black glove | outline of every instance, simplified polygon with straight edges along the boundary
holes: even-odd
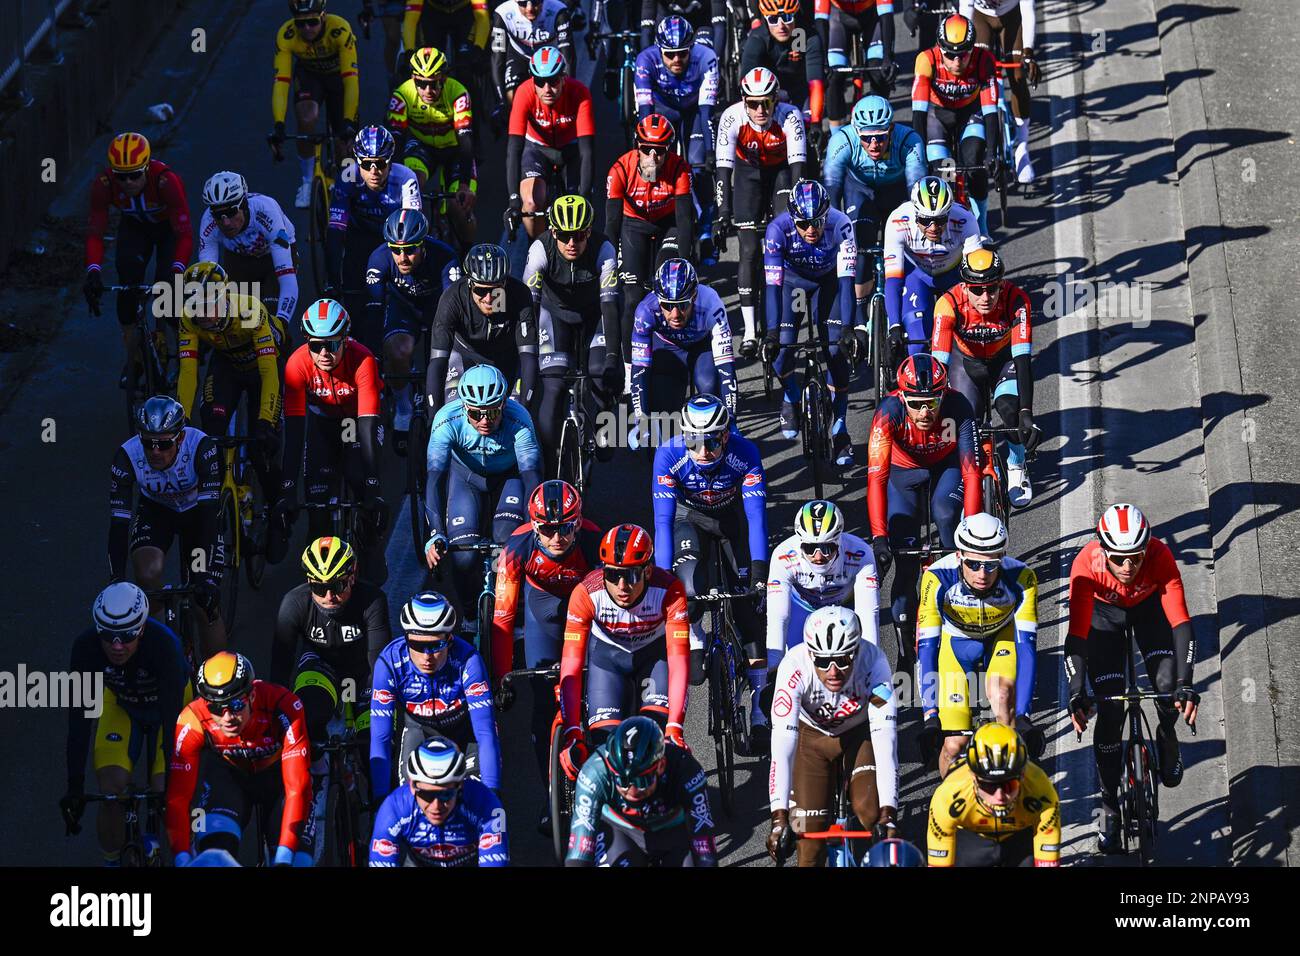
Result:
[[[104,292],[104,285],[100,269],[91,269],[86,275],[83,287],[83,292],[92,315],[97,316],[101,315],[100,302]]]
[[[60,809],[65,825],[66,835],[73,836],[78,835],[81,831],[80,821],[85,808],[84,795],[81,788],[70,785],[66,794],[59,802]]]
[[[1077,691],[1072,691],[1070,695],[1068,707],[1068,713],[1072,715],[1077,712],[1087,715],[1091,713],[1095,705],[1095,700],[1082,689]]]
[[[571,33],[576,34],[584,31],[587,26],[587,21],[585,13],[575,4],[570,7],[570,17],[569,22]]]
[[[847,332],[842,339],[842,349],[851,370],[867,353],[868,336],[865,330],[852,329]]]
[[[918,746],[919,760],[926,769],[936,768],[942,739],[942,729],[938,715],[925,719],[923,727],[918,736]]]
[[[193,600],[195,605],[204,612],[209,621],[215,621],[219,613],[221,597],[219,578],[209,574],[204,574],[196,577],[194,584],[194,593]]]
[[[871,543],[875,561],[878,581],[884,578],[892,564],[893,557],[888,536],[874,536]]]
[[[286,130],[286,124],[283,122],[278,122],[274,124],[273,132],[269,139],[270,144],[277,147],[282,145],[286,140],[287,135]]]
[[[510,203],[503,216],[505,226],[512,238],[516,235],[522,224],[522,203],[518,195],[510,196]]]
[[[916,35],[919,22],[919,14],[914,6],[910,6],[902,12],[903,14],[904,23],[912,37]]]
[[[1036,726],[1029,715],[1016,715],[1015,722],[1015,728],[1025,742],[1028,750],[1030,759],[1037,761],[1045,750],[1046,740],[1044,732]]]
[[[1175,702],[1187,702],[1199,706],[1200,699],[1200,695],[1189,686],[1183,686],[1176,689],[1173,696]]]
[[[771,828],[766,843],[768,854],[774,862],[783,863],[789,851],[789,846],[794,834],[789,827],[789,810],[773,810],[771,814]]]
[[[265,458],[272,459],[278,450],[279,444],[279,434],[275,423],[259,418],[254,425],[254,434],[260,451]]]
[[[887,334],[887,340],[891,370],[895,372],[907,357],[907,352],[904,343],[904,331],[901,324],[890,327]]]
[[[341,124],[339,134],[339,138],[350,142],[355,138],[358,128],[356,122],[351,120],[344,120]]]
[[[761,347],[761,355],[763,363],[770,366],[774,363],[779,351],[779,343],[776,337],[765,337],[762,342]]]
[[[1000,154],[995,150],[988,158],[986,162],[986,168],[990,183],[996,182],[999,178],[1002,167],[1002,162]]]
[[[1041,432],[1034,427],[1032,411],[1028,409],[1021,409],[1019,413],[1020,440],[1026,452],[1033,452],[1041,441]]]
[[[286,479],[282,482],[280,499],[276,506],[276,515],[286,529],[291,528],[296,521],[298,513],[301,509],[302,503],[297,483],[291,479]]]
[[[888,90],[892,90],[896,78],[898,73],[898,67],[891,56],[887,56],[882,61],[876,72],[879,78],[880,83]]]
[[[1022,50],[1021,61],[1025,76],[1031,87],[1036,88],[1040,82],[1041,76],[1041,72],[1032,49],[1026,48]]]
[[[614,396],[623,394],[626,383],[626,373],[621,359],[614,361],[607,360],[602,372],[600,384],[602,389],[608,394]]]

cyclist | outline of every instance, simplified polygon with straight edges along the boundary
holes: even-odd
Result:
[[[376,316],[371,316],[364,306],[366,300],[366,272],[372,253],[383,241],[384,226],[392,212],[401,209],[422,210],[422,200],[415,172],[392,160],[396,147],[392,134],[383,127],[370,125],[357,132],[354,144],[357,166],[356,175],[338,177],[331,191],[329,227],[324,238],[327,278],[326,299],[343,297],[353,300],[350,307],[364,318],[355,339],[375,356],[382,355],[383,330]]]
[[[562,377],[571,367],[584,368],[597,380],[597,400],[606,404],[623,391],[626,377],[617,330],[620,326],[618,267],[614,246],[605,233],[593,229],[594,209],[585,196],[567,195],[559,197],[548,210],[549,228],[530,244],[523,279],[531,291],[539,328],[540,398],[536,423],[547,463],[557,461],[561,425],[566,412],[568,394]]]
[[[508,110],[516,90],[529,76],[529,60],[536,51],[544,46],[556,47],[570,64],[578,62],[570,31],[571,8],[562,0],[504,0],[493,10],[491,37],[491,73],[498,99]]]
[[[519,85],[511,105],[506,163],[509,204],[505,217],[512,230],[517,229],[522,212],[534,213],[546,209],[552,183],[564,191],[590,196],[593,184],[595,123],[590,90],[574,77],[565,77],[566,59],[554,46],[544,46],[535,52],[529,62],[530,78]],[[522,222],[530,241],[538,238],[544,227],[540,218],[530,218]]]
[[[974,26],[966,17],[956,14],[944,18],[939,28],[936,46],[917,52],[912,91],[912,126],[927,140],[927,159],[933,169],[955,160],[965,167],[987,167],[966,174],[967,190],[981,233],[987,234],[987,199],[990,179],[996,179],[1002,162],[997,145],[1000,141],[996,60],[986,48],[977,48]]]
[[[758,329],[756,323],[756,307],[762,300],[757,296],[761,232],[773,210],[788,196],[791,184],[801,178],[807,150],[803,117],[798,109],[776,99],[779,92],[776,75],[762,67],[745,71],[741,80],[742,102],[728,107],[719,118],[715,160],[718,198],[718,231],[735,229],[739,235],[738,288],[744,330],[740,354],[749,359],[758,354]]]
[[[771,827],[767,841],[768,852],[775,860],[789,840],[791,797],[795,806],[795,833],[820,833],[832,824],[838,797],[835,786],[847,787],[851,809],[863,829],[893,824],[898,807],[896,710],[888,661],[881,650],[864,638],[858,615],[850,609],[829,604],[810,613],[803,627],[803,641],[786,654],[777,670],[772,708],[772,760],[769,781]],[[822,840],[802,840],[797,847],[799,867],[824,866],[826,851]]]
[[[447,597],[430,590],[413,595],[403,606],[398,620],[405,633],[385,646],[375,662],[371,703],[371,736],[370,759],[371,783],[376,800],[382,800],[391,790],[392,757],[396,749],[398,770],[404,771],[411,753],[429,738],[444,737],[463,749],[473,741],[478,751],[473,771],[494,792],[500,787],[500,753],[487,671],[479,654],[469,643],[455,636],[460,617]],[[405,772],[398,772],[398,784],[406,782]]]
[[[265,303],[276,299],[276,314],[281,330],[288,329],[294,317],[298,296],[294,226],[275,199],[263,194],[250,192],[243,176],[230,170],[212,175],[204,185],[202,197],[206,207],[200,221],[197,260],[201,262],[220,262],[232,282],[257,284],[257,296]],[[283,349],[287,342],[277,342]]]
[[[175,722],[188,690],[189,669],[177,634],[160,622],[149,618],[149,603],[142,589],[126,581],[108,585],[96,598],[93,608],[93,627],[84,631],[73,641],[68,672],[76,674],[103,674],[103,695],[97,723],[82,706],[69,708],[66,749],[67,791],[59,804],[70,834],[77,834],[84,805],[85,764],[93,742],[94,766],[98,790],[104,794],[124,794],[130,785],[134,765],[144,756],[150,789],[159,794],[164,792],[167,752]],[[125,840],[125,818],[122,804],[102,804],[96,826],[106,866],[116,866]]]
[[[456,67],[461,68],[463,59],[467,67],[485,68],[483,52],[486,48],[490,32],[490,17],[486,0],[407,0],[402,26],[403,47],[408,51],[417,50],[417,33],[421,34],[425,44],[456,52]]]
[[[1024,457],[1038,444],[1039,432],[1033,425],[1033,397],[1031,307],[1027,293],[1006,278],[1002,260],[996,249],[980,246],[965,252],[958,271],[962,281],[940,296],[935,305],[932,354],[948,368],[951,388],[962,393],[972,406],[977,421],[984,421],[986,401],[990,395],[997,428],[1020,428],[1019,441],[1007,441],[1007,489],[1012,506],[1023,507],[1030,503],[1033,491]]]
[[[325,107],[328,131],[336,137],[338,156],[346,155],[348,142],[356,134],[359,96],[356,38],[348,22],[340,16],[326,13],[326,0],[287,0],[291,18],[280,27],[276,40],[272,105],[274,128],[271,142],[278,147],[286,138],[286,120],[291,82],[295,91],[295,112],[300,133],[314,132],[322,103]],[[308,208],[315,165],[315,146],[300,139],[297,146],[302,179],[294,200],[296,208]]]
[[[313,817],[307,729],[301,701],[285,687],[255,679],[251,663],[243,655],[224,651],[205,660],[196,677],[198,697],[183,708],[177,723],[167,782],[165,822],[176,866],[186,865],[195,853],[218,848],[237,856],[242,835],[256,805],[266,807],[272,820],[276,806],[280,806],[280,828],[261,834],[268,847],[275,839],[274,866],[312,866],[316,822]],[[190,812],[201,773],[204,785],[200,799],[201,815]]]
[[[895,26],[892,0],[814,0],[816,24],[827,53],[828,77],[826,110],[832,131],[843,126],[849,100],[846,96],[845,75],[835,72],[833,68],[848,66],[853,34],[859,36],[865,61],[859,65],[867,67],[872,91],[878,95],[889,96],[897,73],[897,65],[894,61]],[[850,79],[851,96],[856,97],[857,93]]]
[[[125,581],[129,557],[133,577],[146,591],[161,588],[167,552],[174,538],[179,540],[181,578],[195,587],[194,603],[202,612],[197,621],[202,647],[208,653],[225,647],[226,633],[220,613],[220,586],[224,570],[225,546],[220,535],[218,506],[223,467],[219,448],[201,429],[187,426],[183,406],[170,396],[153,396],[140,407],[136,416],[137,434],[119,446],[110,468],[108,553],[111,581]],[[151,613],[161,615],[161,606],[151,604]],[[138,487],[139,499],[133,502]]]
[[[824,110],[826,50],[821,33],[795,25],[800,12],[800,0],[758,0],[758,11],[764,22],[750,31],[742,48],[740,67],[743,76],[759,66],[773,71],[790,103],[801,110],[808,127],[810,139],[819,137]]]
[[[706,260],[712,258],[713,175],[712,170],[714,138],[713,114],[718,102],[719,84],[718,58],[709,44],[697,39],[688,18],[672,14],[661,21],[656,31],[657,43],[647,45],[637,56],[635,70],[635,95],[639,120],[644,121],[654,113],[664,116],[683,139],[683,155],[691,167],[696,201],[702,211],[699,224],[702,254]]]
[[[445,215],[459,246],[463,249],[473,242],[476,232],[474,213],[477,185],[473,138],[473,115],[470,95],[461,81],[447,75],[447,60],[443,53],[434,47],[425,47],[415,51],[410,61],[411,77],[391,92],[386,122],[400,138],[400,162],[414,173],[423,192],[454,192],[454,201],[439,200],[435,205],[440,215]]]
[[[895,121],[893,108],[885,97],[873,94],[863,98],[853,107],[850,124],[833,133],[829,141],[824,169],[825,182],[833,208],[842,208],[853,223],[859,253],[855,278],[855,293],[861,322],[876,279],[864,249],[877,244],[889,214],[907,199],[913,186],[926,175],[925,149],[921,136],[909,127]],[[854,351],[865,355],[869,342],[867,336],[855,333]]]
[[[119,133],[108,148],[108,165],[92,182],[85,250],[86,273],[82,289],[92,315],[99,315],[104,286],[102,270],[110,209],[116,207],[121,213],[116,236],[116,269],[120,284],[128,287],[144,284],[149,258],[154,257],[156,283],[183,272],[193,252],[189,209],[181,176],[160,161],[152,158],[149,141],[139,133]],[[125,388],[143,371],[134,361],[142,295],[137,289],[126,289],[117,293],[116,310],[127,360],[121,383]]]
[[[610,168],[606,186],[607,195],[606,220],[608,234],[618,240],[620,272],[624,287],[621,330],[617,340],[625,363],[630,363],[635,309],[651,286],[653,273],[667,260],[692,247],[694,213],[690,167],[678,154],[671,152],[676,132],[664,116],[652,113],[636,125],[636,147],[619,157]]]
[[[909,841],[897,838],[891,838],[874,842],[869,852],[866,865],[870,867],[923,867],[927,864],[919,849]]]
[[[569,779],[575,779],[588,756],[588,742],[596,750],[632,710],[651,718],[676,746],[686,750],[683,726],[687,696],[688,616],[685,590],[678,578],[652,563],[653,541],[644,529],[630,523],[609,528],[600,542],[599,557],[603,567],[588,574],[570,594],[562,653],[559,701],[565,744],[560,760]],[[585,683],[586,737],[582,727]]]
[[[882,400],[874,415],[868,457],[868,510],[873,552],[879,577],[883,580],[893,562],[892,546],[917,548],[922,530],[920,523],[928,483],[929,512],[943,551],[954,549],[954,536],[962,514],[973,515],[982,511],[981,483],[975,453],[973,410],[963,395],[948,388],[946,368],[924,352],[906,359],[898,371],[898,389]],[[891,617],[899,633],[911,634],[915,620],[918,561],[916,556],[900,554],[891,587]]]
[[[449,544],[490,540],[502,545],[526,517],[525,503],[541,480],[540,455],[534,426],[525,407],[509,396],[510,386],[500,371],[486,364],[467,369],[457,384],[458,399],[443,405],[433,420],[427,453],[428,472],[425,507],[431,533],[424,555],[430,568],[436,567]],[[474,582],[479,558],[474,552],[457,551],[450,554],[456,591],[470,612],[465,618],[477,617],[477,605],[466,598],[476,593]]]
[[[927,835],[929,865],[933,867],[1016,867],[1021,866],[1058,867],[1061,832],[1058,794],[1043,770],[1029,760],[1027,744],[1016,731],[999,723],[986,723],[975,732],[963,761],[947,775],[931,797]]]
[[[717,58],[721,59],[726,48],[728,32],[728,0],[645,0],[641,0],[641,48],[649,47],[654,41],[656,33],[656,25],[661,23],[665,17],[680,16],[690,24],[696,36],[697,41],[710,47]]]
[[[935,297],[950,289],[959,279],[958,265],[964,251],[982,244],[975,217],[963,206],[954,202],[951,188],[940,177],[926,176],[912,186],[910,199],[894,209],[888,217],[884,240],[885,296],[890,364],[894,368],[908,355],[924,351],[930,338]],[[904,351],[904,331],[909,341]]]
[[[631,402],[634,416],[639,423],[652,412],[679,409],[691,385],[694,392],[721,395],[729,413],[735,415],[738,402],[730,326],[725,308],[718,293],[706,285],[700,285],[694,265],[684,258],[667,259],[656,272],[653,292],[647,295],[636,308],[632,339],[632,377]]]
[[[657,722],[641,714],[623,720],[605,742],[595,749],[578,774],[565,866],[607,866],[716,867],[713,821],[704,771],[687,749],[668,746]]]
[[[985,672],[985,688],[991,711],[997,722],[1034,738],[1034,750],[1041,750],[1042,736],[1030,719],[1036,667],[1037,574],[1022,562],[1006,556],[1007,531],[1000,519],[981,512],[964,518],[957,528],[954,552],[934,561],[922,575],[917,634],[925,725],[921,737],[922,752],[929,763],[943,737],[939,769],[942,777],[960,753],[966,739],[959,733],[972,728],[967,674]]]
[[[370,867],[423,866],[446,867],[458,866],[503,867],[509,864],[508,837],[505,811],[495,793],[483,783],[467,775],[467,759],[452,741],[435,737],[411,751],[405,765],[408,784],[391,792],[376,812],[369,859]]]
[[[800,180],[793,186],[786,211],[773,219],[766,228],[763,252],[766,312],[769,320],[763,352],[781,382],[784,394],[780,415],[782,436],[791,440],[799,433],[798,408],[800,389],[793,351],[804,319],[817,324],[821,342],[828,348],[827,375],[833,414],[831,436],[837,465],[852,465],[852,451],[846,423],[850,369],[840,344],[857,322],[853,284],[858,256],[852,223],[844,213],[831,207],[829,195],[824,186],[815,180]]]
[[[999,49],[1008,59],[1019,60],[1020,66],[1011,70],[1009,84],[1016,139],[1014,161],[1018,181],[1023,184],[1032,183],[1035,177],[1029,152],[1030,87],[1039,85],[1040,72],[1034,50],[1036,37],[1036,17],[1033,0],[961,0],[959,12],[974,23],[977,46],[990,50]]]
[[[1076,732],[1082,733],[1095,709],[1097,717],[1094,744],[1104,814],[1098,830],[1101,852],[1121,852],[1117,790],[1122,769],[1120,745],[1125,705],[1096,699],[1124,693],[1125,655],[1132,653],[1128,637],[1130,629],[1135,636],[1153,687],[1158,693],[1173,694],[1173,701],[1157,700],[1157,743],[1161,783],[1170,788],[1180,785],[1184,766],[1176,735],[1178,716],[1194,726],[1199,702],[1193,683],[1196,644],[1179,569],[1167,544],[1152,536],[1149,522],[1134,504],[1121,503],[1110,506],[1098,521],[1097,538],[1082,549],[1072,564],[1069,583],[1070,617],[1064,649],[1066,673],[1069,681],[1069,710]],[[1092,696],[1085,689],[1085,674],[1092,685]]]

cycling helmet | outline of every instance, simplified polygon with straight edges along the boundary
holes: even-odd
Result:
[[[445,55],[439,50],[433,47],[425,47],[415,51],[410,62],[412,76],[427,79],[434,78],[444,73],[447,68],[447,61]]]
[[[647,789],[664,770],[666,765],[666,750],[663,732],[654,720],[646,716],[638,715],[623,720],[616,728],[606,744],[604,758],[605,765],[613,776],[616,787]]]
[[[814,500],[804,504],[798,512],[794,526],[796,534],[801,543],[810,544],[839,543],[845,527],[845,521],[842,511],[829,500]]]
[[[231,207],[244,201],[248,194],[248,188],[243,175],[230,171],[223,171],[214,174],[205,183],[202,192],[203,202],[210,207]]]
[[[886,98],[873,94],[860,99],[852,110],[851,121],[854,130],[860,134],[870,131],[891,130],[894,118],[893,107]]]
[[[874,843],[868,855],[867,867],[922,867],[926,865],[918,848],[907,840],[896,838],[891,838]]]
[[[997,722],[989,722],[980,726],[975,732],[965,754],[966,764],[981,783],[998,783],[1022,777],[1028,760],[1026,744],[1019,733],[1013,728]]]
[[[529,61],[530,74],[537,79],[544,79],[564,75],[566,67],[566,62],[564,56],[558,48],[553,46],[543,46],[533,53]]]
[[[147,399],[136,412],[136,425],[139,432],[146,434],[166,435],[179,433],[185,426],[186,422],[184,409],[180,402],[170,396],[160,395]]]
[[[657,270],[654,281],[654,291],[661,302],[688,302],[694,299],[698,286],[698,277],[695,267],[685,258],[671,258],[664,261]]]
[[[329,339],[340,338],[348,334],[350,327],[350,318],[341,304],[332,299],[323,298],[315,301],[303,313],[302,324],[305,335],[309,338],[318,339]]]
[[[449,635],[454,633],[459,623],[459,614],[450,601],[440,593],[433,591],[423,591],[412,596],[402,607],[399,618],[400,625],[407,634]]]
[[[530,497],[528,504],[528,516],[531,521],[538,524],[556,524],[581,521],[582,502],[579,494],[575,488],[567,482],[559,479],[550,479],[539,484]]]
[[[386,243],[398,246],[418,246],[424,242],[429,233],[429,222],[424,213],[417,209],[404,209],[395,210],[389,214],[384,224],[383,235]]]
[[[316,583],[328,583],[346,578],[356,567],[356,555],[349,543],[341,537],[325,536],[315,539],[302,553],[301,561],[308,581]]]
[[[829,194],[823,185],[815,180],[801,179],[792,186],[787,206],[790,216],[797,221],[817,220],[827,215],[830,205]]]
[[[203,700],[214,703],[224,703],[249,692],[252,688],[255,677],[251,663],[244,655],[227,651],[212,655],[200,665],[196,678],[197,693]]]
[[[362,128],[356,135],[353,142],[353,151],[356,159],[381,159],[386,161],[391,160],[396,150],[396,144],[393,136],[385,127],[377,125],[370,125]]]
[[[675,131],[670,121],[662,115],[657,113],[651,113],[637,124],[635,132],[638,145],[662,146],[666,149],[671,148],[675,138]]]
[[[326,8],[326,0],[289,0],[288,6],[291,16],[298,17],[312,15],[323,15]]]
[[[931,397],[942,394],[949,384],[946,367],[929,353],[922,352],[908,357],[899,367],[897,379],[898,389],[904,396]]]
[[[509,384],[503,374],[492,365],[476,365],[464,372],[460,378],[457,387],[458,395],[465,405],[480,408],[491,407],[505,402],[509,393]]]
[[[215,262],[209,261],[202,261],[190,265],[183,274],[183,283],[204,286],[210,283],[221,284],[228,282],[228,275],[222,266]]]
[[[760,14],[764,17],[783,14],[797,14],[800,8],[799,0],[759,0],[758,6]]]
[[[142,589],[134,583],[116,582],[102,590],[94,602],[92,615],[96,631],[102,635],[118,635],[131,640],[143,633],[149,614],[148,600]]]
[[[1008,541],[1008,534],[1004,523],[995,516],[983,512],[964,517],[958,526],[955,535],[955,546],[961,552],[991,555],[1001,555],[1006,553]]]
[[[959,14],[952,14],[944,19],[938,31],[937,38],[938,45],[943,52],[949,54],[964,52],[973,49],[976,39],[974,27],[970,20]]]
[[[1004,278],[1005,270],[1003,262],[997,251],[996,246],[990,245],[973,248],[963,255],[959,270],[960,277],[963,282],[977,284],[989,284],[1001,282]]]
[[[481,243],[471,247],[464,260],[463,267],[464,273],[471,282],[487,285],[498,285],[504,283],[508,277],[509,265],[506,250],[499,245],[491,243]]]
[[[594,220],[594,211],[590,202],[582,195],[572,194],[559,197],[551,205],[548,211],[548,217],[551,227],[559,231],[578,232],[590,229]]]
[[[458,787],[467,776],[467,759],[455,743],[445,737],[436,737],[424,742],[411,753],[406,762],[406,775],[410,782],[444,788]]]
[[[818,657],[837,656],[848,654],[856,655],[862,635],[861,622],[853,610],[835,605],[828,605],[815,610],[804,620],[803,639],[809,653]]]
[[[183,274],[186,300],[184,312],[193,318],[198,307],[190,297],[197,291],[198,299],[203,303],[201,323],[205,330],[223,332],[231,325],[233,317],[224,300],[223,292],[229,276],[217,262],[204,261],[191,264]]]
[[[1144,552],[1150,539],[1151,533],[1150,524],[1140,510],[1132,504],[1122,503],[1110,506],[1104,513],[1097,526],[1097,533],[1103,548],[1109,552],[1119,554],[1133,554]]]
[[[778,81],[776,75],[765,67],[756,67],[744,73],[741,82],[741,92],[744,97],[753,98],[774,98],[778,89]]]
[[[628,568],[643,567],[649,564],[653,557],[654,545],[650,535],[640,526],[633,524],[620,524],[608,530],[600,541],[599,558],[604,565],[610,567]]]
[[[911,188],[910,200],[917,216],[928,218],[941,218],[948,214],[953,202],[952,190],[944,180],[936,176],[926,176],[921,179]]]
[[[107,154],[109,167],[115,172],[132,172],[147,168],[151,160],[151,150],[149,142],[142,134],[131,132],[116,135],[110,143]]]
[[[658,23],[656,34],[657,43],[662,51],[677,51],[691,48],[694,38],[694,28],[685,17],[675,14],[666,17]]]
[[[681,423],[683,431],[688,435],[701,436],[714,436],[726,433],[730,426],[730,413],[725,403],[719,397],[706,393],[701,393],[690,398],[681,410]]]

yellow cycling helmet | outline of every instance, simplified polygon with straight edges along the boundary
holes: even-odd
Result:
[[[979,727],[974,734],[966,752],[966,763],[976,778],[982,783],[995,784],[1018,779],[1023,776],[1028,760],[1026,744],[1019,733],[1013,728],[997,722],[989,722]]]
[[[346,577],[354,568],[356,564],[355,552],[347,541],[338,537],[326,536],[315,539],[302,553],[302,566],[310,583],[330,583]]]
[[[217,262],[202,261],[193,264],[186,269],[183,276],[185,291],[185,313],[192,317],[201,316],[204,320],[203,326],[206,330],[223,331],[229,326],[232,316],[226,307],[225,286],[229,280],[226,272]],[[200,309],[195,306],[199,303],[218,307],[214,309]],[[200,287],[196,296],[193,289],[194,284]]]
[[[551,205],[548,216],[551,227],[559,231],[575,232],[589,229],[594,221],[594,212],[589,201],[581,195],[572,194],[557,198]]]
[[[142,134],[131,132],[116,135],[110,144],[107,155],[110,168],[115,172],[132,172],[147,168],[151,160],[151,150],[149,142]]]
[[[415,51],[410,62],[412,76],[424,79],[434,78],[444,73],[447,67],[446,58],[442,52],[432,47],[425,47]]]

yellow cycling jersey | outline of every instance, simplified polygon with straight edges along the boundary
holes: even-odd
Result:
[[[969,766],[962,764],[953,769],[937,788],[931,800],[927,838],[929,866],[950,867],[956,865],[957,829],[963,829],[1000,842],[1021,831],[1034,827],[1033,854],[1035,866],[1058,866],[1061,838],[1059,800],[1056,791],[1044,771],[1031,761],[1026,769],[1009,816],[1003,820],[995,817],[977,801],[975,776]]]
[[[1020,561],[1007,557],[1001,558],[1002,568],[997,583],[988,594],[976,595],[963,583],[957,553],[952,553],[933,563],[922,576],[918,617],[918,639],[937,638],[942,632],[979,641],[995,635],[1013,623],[1017,629],[1033,633],[1037,628],[1036,593],[1037,581],[1035,572]]]
[[[442,17],[461,10],[468,4],[472,9],[473,24],[470,39],[480,50],[485,48],[490,29],[490,18],[486,0],[407,0],[402,25],[402,38],[405,49],[412,50],[417,49],[417,27],[426,7],[434,17]]]
[[[472,106],[469,94],[463,84],[454,78],[447,77],[440,96],[431,104],[420,99],[413,80],[408,80],[394,90],[390,100],[386,123],[393,132],[408,131],[420,142],[434,148],[457,147],[459,134],[472,128]]]
[[[293,19],[287,20],[280,29],[277,37],[274,61],[273,118],[275,122],[284,122],[286,114],[295,59],[301,68],[317,74],[336,74],[341,78],[343,89],[343,116],[348,119],[356,119],[359,97],[359,89],[356,40],[351,27],[345,19],[333,14],[326,14],[323,28],[315,41],[307,41],[299,33]]]
[[[260,380],[259,418],[274,423],[278,422],[280,407],[280,377],[277,361],[277,347],[269,313],[259,300],[247,296],[232,295],[227,308],[234,311],[235,317],[224,332],[212,332],[202,329],[188,313],[181,319],[178,338],[179,370],[177,397],[183,406],[187,417],[191,416],[196,392],[200,345],[205,343],[221,354],[239,372],[257,372]]]

